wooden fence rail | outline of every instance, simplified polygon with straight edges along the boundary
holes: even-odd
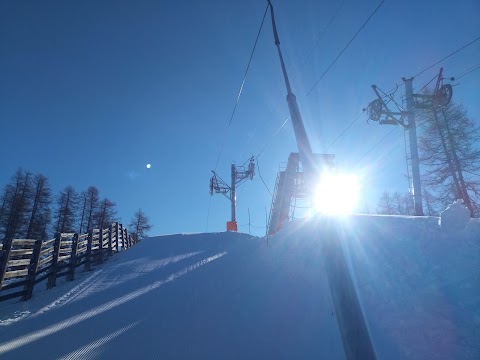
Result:
[[[129,234],[122,224],[117,222],[107,228],[95,229],[86,234],[66,233],[57,233],[53,239],[49,240],[14,239],[8,244],[0,244],[0,301],[20,297],[24,300],[31,299],[35,285],[46,280],[47,289],[54,287],[58,278],[64,276],[68,282],[74,280],[77,267],[83,266],[85,271],[90,271],[92,265],[102,264],[109,256],[120,251],[125,250],[136,244],[137,240]]]

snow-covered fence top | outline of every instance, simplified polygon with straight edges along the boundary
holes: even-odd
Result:
[[[25,300],[31,299],[34,285],[46,280],[48,290],[55,286],[57,278],[65,276],[67,281],[74,281],[75,269],[83,265],[85,271],[90,271],[92,265],[101,263],[115,252],[128,249],[137,243],[136,238],[131,236],[121,223],[111,224],[108,228],[94,229],[85,234],[69,233],[57,233],[53,239],[49,240],[15,239],[5,244],[0,244],[0,301],[21,297]]]

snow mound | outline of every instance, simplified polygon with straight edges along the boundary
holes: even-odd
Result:
[[[459,199],[447,207],[440,215],[440,225],[443,230],[450,231],[460,231],[465,229],[467,225],[470,221],[470,212],[467,207],[463,203],[463,199]]]

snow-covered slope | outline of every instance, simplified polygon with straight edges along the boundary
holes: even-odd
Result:
[[[466,230],[453,232],[448,229],[438,227],[438,218],[418,218],[379,216],[358,216],[336,221],[336,229],[350,260],[350,267],[377,354],[384,359],[480,359],[480,269],[480,223],[472,219]]]
[[[439,227],[437,218],[419,218],[376,216],[352,216],[343,218],[314,218],[293,223],[269,240],[236,233],[173,235],[150,238],[125,252],[114,256],[102,266],[70,283],[63,283],[49,291],[37,291],[28,303],[0,303],[0,359],[46,358],[51,359],[115,358],[120,359],[267,359],[345,359],[335,310],[325,269],[324,241],[334,239],[344,248],[378,359],[480,359],[480,224],[472,219],[465,230],[450,231]]]

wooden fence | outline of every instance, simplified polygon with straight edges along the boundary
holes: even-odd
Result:
[[[0,245],[0,301],[20,297],[24,300],[30,299],[35,285],[46,280],[47,289],[55,287],[57,278],[65,276],[67,281],[74,280],[76,269],[82,265],[84,271],[90,271],[92,266],[103,263],[107,258],[115,253],[129,248],[138,242],[129,234],[122,224],[115,223],[107,228],[95,229],[86,234],[66,233],[57,233],[55,238],[46,241],[25,239],[15,239],[9,244]]]

